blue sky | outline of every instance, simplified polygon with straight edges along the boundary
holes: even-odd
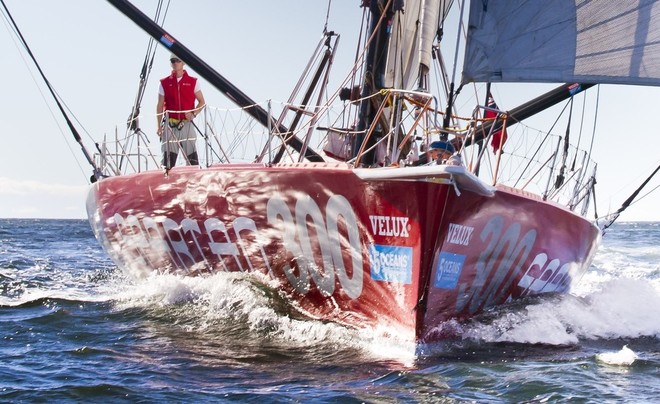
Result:
[[[84,143],[91,149],[94,144],[85,131],[97,140],[113,134],[116,126],[121,131],[136,94],[139,74],[148,41],[148,36],[107,2],[83,0],[4,0],[52,84],[81,123]],[[328,3],[324,1],[296,0],[276,1],[258,0],[250,1],[172,1],[164,28],[256,101],[285,101],[322,34]],[[0,109],[3,119],[3,144],[0,150],[0,217],[85,218],[84,203],[91,171],[31,64],[17,48],[3,19],[0,35],[4,72]],[[599,162],[598,211],[601,215],[616,208],[660,162],[660,132],[655,124],[660,88],[601,86],[594,158]],[[340,50],[334,69],[338,78],[348,70],[355,53],[356,37],[362,14],[358,0],[336,0],[331,3],[329,28],[341,34]],[[142,107],[142,128],[156,141],[154,119],[158,79],[169,72],[168,51],[159,48]],[[555,85],[545,85],[533,88],[519,86],[499,87],[494,93],[500,108],[509,109]],[[621,220],[660,220],[660,190],[634,205],[621,216]],[[209,106],[229,106],[228,102],[204,82],[204,92]],[[156,1],[140,0],[133,3],[150,17],[154,14]],[[553,118],[544,117],[528,122],[534,127],[548,129]],[[660,184],[658,177],[647,188],[652,189]],[[593,125],[593,115],[586,118]]]

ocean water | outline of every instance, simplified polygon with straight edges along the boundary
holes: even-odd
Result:
[[[447,323],[458,335],[454,340],[422,348],[416,353],[395,338],[385,341],[367,333],[296,317],[271,289],[253,279],[235,274],[223,274],[202,278],[186,278],[164,275],[135,279],[115,267],[96,243],[86,220],[0,220],[0,402],[226,402],[567,402],[660,402],[660,223],[620,223],[609,230],[591,268],[570,295],[531,299],[496,309],[466,323]]]

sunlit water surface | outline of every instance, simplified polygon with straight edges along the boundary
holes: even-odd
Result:
[[[156,401],[395,402],[549,402],[571,400],[579,402],[654,402],[660,398],[660,223],[626,223],[615,225],[606,236],[592,266],[570,295],[518,301],[465,323],[446,323],[458,338],[416,350],[395,337],[383,339],[372,334],[299,317],[265,281],[238,274],[224,274],[191,279],[161,274],[138,280],[123,273],[111,263],[94,238],[85,220],[0,220],[0,401]]]

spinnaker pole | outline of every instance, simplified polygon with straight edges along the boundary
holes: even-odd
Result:
[[[632,203],[641,191],[650,181],[660,169],[660,164],[643,183],[627,198],[619,209],[615,212],[609,215],[608,216],[608,222],[600,228],[602,232],[603,232],[615,222],[623,211],[627,209]]]
[[[277,121],[270,114],[244,93],[197,56],[189,49],[129,2],[125,0],[107,0],[123,14],[186,63],[202,77],[248,113],[265,127],[273,127],[281,134],[288,134],[288,129],[282,125],[277,125]],[[305,157],[312,162],[320,162],[324,161],[322,157],[312,149],[306,148]],[[292,136],[289,141],[290,146],[299,152],[303,149],[303,143],[298,137]]]

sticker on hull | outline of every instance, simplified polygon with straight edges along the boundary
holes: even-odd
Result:
[[[455,289],[467,256],[458,254],[446,252],[441,252],[439,255],[434,282],[434,286],[437,288],[446,289]]]
[[[388,246],[375,244],[369,246],[369,251],[371,274],[372,279],[377,281],[396,282],[406,284],[412,283],[412,265],[413,247]]]

